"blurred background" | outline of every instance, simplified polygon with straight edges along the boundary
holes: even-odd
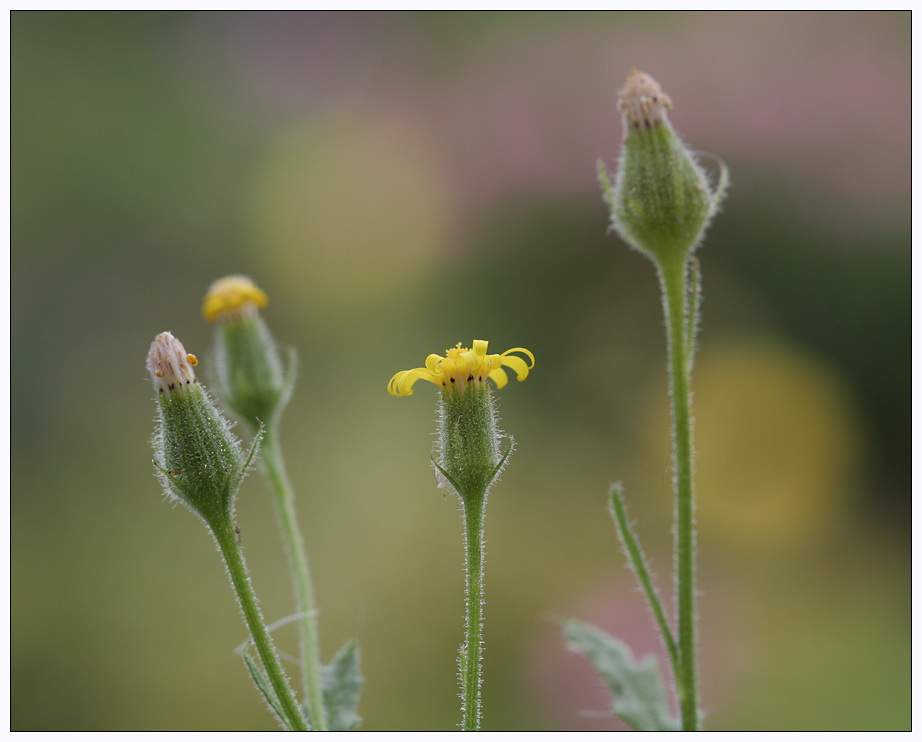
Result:
[[[485,729],[616,729],[601,682],[584,659],[565,650],[559,623],[566,616],[592,621],[646,653],[659,651],[654,628],[618,547],[606,504],[609,483],[620,480],[662,589],[671,593],[671,506],[664,338],[654,266],[611,234],[596,180],[598,158],[613,166],[622,139],[616,93],[634,65],[652,74],[673,98],[675,127],[692,147],[721,156],[731,168],[732,189],[701,250],[704,304],[694,380],[699,504],[702,699],[710,729],[908,729],[910,725],[910,54],[910,14],[906,13],[397,13],[14,13],[11,17],[11,132],[12,352],[29,362],[11,367],[11,727],[22,730],[272,729],[274,724],[233,650],[246,634],[210,536],[190,513],[164,502],[151,470],[154,397],[143,363],[154,334],[169,329],[200,357],[206,382],[212,332],[200,312],[209,282],[228,273],[250,274],[271,296],[264,315],[280,342],[299,351],[302,371],[282,431],[318,591],[324,659],[357,636],[367,683],[360,708],[366,730],[454,729],[459,721],[455,660],[462,636],[463,554],[458,504],[437,490],[430,464],[436,390],[422,383],[408,400],[386,394],[389,377],[460,341],[487,338],[494,352],[524,345],[538,358],[533,374],[501,391],[502,424],[518,447],[487,508]],[[237,513],[257,592],[270,622],[293,612],[289,582],[266,487],[254,474],[242,488]],[[294,652],[296,635],[290,626],[277,632],[282,648]]]

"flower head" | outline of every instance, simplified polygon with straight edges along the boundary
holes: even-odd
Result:
[[[193,369],[198,363],[196,356],[187,354],[181,342],[169,332],[164,332],[157,335],[150,348],[146,363],[155,389],[160,394],[169,394],[183,387],[196,383],[196,378]]]
[[[611,213],[613,225],[625,241],[650,257],[659,265],[676,261],[682,265],[699,243],[724,194],[728,178],[726,170],[722,165],[720,182],[714,189],[693,154],[678,137],[666,113],[673,109],[672,101],[652,77],[636,69],[631,72],[619,96],[619,107],[622,113],[623,143],[619,166],[613,188],[603,164],[599,163],[599,175]]]
[[[245,276],[239,275],[232,275],[215,281],[210,287],[203,304],[203,314],[208,321],[221,321],[232,320],[252,314],[257,310],[266,306],[268,302],[268,297],[252,280]]]
[[[534,355],[525,348],[513,348],[501,354],[487,354],[488,341],[475,340],[470,349],[459,344],[445,352],[445,357],[433,353],[427,357],[425,367],[399,372],[392,377],[388,385],[388,392],[395,396],[410,396],[418,379],[428,381],[440,387],[437,403],[438,420],[437,451],[433,461],[441,486],[447,482],[465,503],[485,501],[488,491],[499,475],[512,449],[511,437],[505,454],[501,454],[501,442],[504,437],[500,432],[492,387],[485,382],[490,378],[499,389],[509,383],[505,366],[514,371],[519,381],[525,380],[535,363]]]
[[[508,383],[508,376],[503,366],[515,371],[518,381],[524,381],[535,362],[533,354],[525,348],[513,348],[501,354],[487,354],[488,341],[475,340],[469,350],[458,343],[454,348],[446,350],[445,357],[434,354],[427,356],[425,368],[418,368],[399,372],[392,377],[388,385],[389,393],[396,396],[408,396],[413,394],[413,385],[419,380],[426,380],[444,389],[455,388],[462,392],[468,383],[480,384],[491,378],[499,389]],[[518,356],[514,352],[527,356],[528,362]]]
[[[168,497],[181,501],[206,521],[212,528],[230,518],[237,490],[249,463],[227,421],[216,408],[202,386],[198,383],[192,368],[198,362],[193,355],[187,354],[181,342],[168,331],[155,336],[147,358],[147,365],[157,396],[157,428],[152,442],[155,453],[156,473]]]
[[[271,426],[279,417],[289,398],[294,372],[294,357],[292,353],[287,375],[280,358],[277,346],[259,311],[268,304],[267,295],[245,276],[233,275],[215,281],[208,290],[203,303],[203,312],[206,318],[216,322],[212,381],[221,401],[245,421],[252,431],[257,431],[263,425]]]

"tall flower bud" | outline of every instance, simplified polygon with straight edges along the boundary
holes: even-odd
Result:
[[[223,278],[213,283],[204,299],[203,314],[208,320],[216,323],[214,359],[215,385],[220,399],[255,431],[263,424],[270,428],[276,422],[290,395],[294,364],[291,359],[287,377],[282,365],[277,346],[259,312],[269,302],[266,294],[247,277],[235,275]]]
[[[195,356],[187,353],[181,342],[167,331],[158,335],[151,345],[146,364],[157,396],[158,411],[158,427],[153,440],[157,473],[166,495],[183,503],[196,513],[213,529],[226,526],[230,521],[235,496],[250,459],[243,454],[238,439],[232,434],[229,423],[221,414],[198,382],[193,369],[198,362]]]
[[[611,212],[613,225],[625,241],[659,263],[678,259],[684,261],[698,244],[722,196],[726,183],[725,171],[717,191],[713,191],[704,172],[674,130],[667,114],[673,107],[670,98],[652,77],[635,69],[631,72],[620,94],[619,107],[622,113],[623,145],[615,185],[611,188],[604,166],[600,163],[599,173]]]

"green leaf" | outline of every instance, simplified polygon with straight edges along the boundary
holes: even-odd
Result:
[[[330,731],[353,731],[361,722],[361,718],[357,713],[358,702],[364,680],[361,675],[359,667],[359,651],[353,641],[348,641],[329,664],[321,668],[321,680],[323,699],[327,714],[328,724]]]
[[[614,483],[610,490],[610,504],[618,535],[624,549],[655,618],[671,661],[674,673],[679,674],[678,659],[678,650],[663,607],[653,583],[650,571],[636,535],[628,518],[621,483]]]
[[[637,731],[678,731],[678,724],[669,712],[669,704],[663,680],[655,657],[650,655],[636,662],[629,647],[621,641],[610,636],[596,627],[570,618],[565,625],[564,630],[570,649],[582,653],[593,665],[607,684],[612,695],[612,711]]]

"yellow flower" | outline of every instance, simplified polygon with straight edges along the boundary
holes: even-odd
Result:
[[[474,340],[471,349],[462,347],[460,342],[455,348],[447,350],[445,358],[433,353],[426,358],[426,367],[399,372],[393,376],[388,385],[389,393],[396,396],[408,396],[414,393],[412,388],[416,381],[425,380],[445,388],[453,385],[461,391],[468,382],[481,383],[488,378],[492,379],[498,388],[504,387],[508,381],[507,373],[503,370],[503,366],[511,368],[516,374],[518,381],[523,381],[534,366],[535,360],[531,352],[523,348],[513,348],[501,354],[487,354],[488,341]],[[528,357],[530,364],[514,354],[519,353]]]
[[[235,275],[216,280],[210,287],[203,304],[203,314],[207,320],[212,321],[238,319],[266,306],[268,302],[267,295],[253,283],[247,276]]]

